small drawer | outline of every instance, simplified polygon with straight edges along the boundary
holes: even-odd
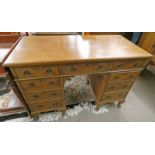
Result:
[[[62,98],[62,94],[61,90],[56,90],[54,91],[45,91],[30,93],[24,93],[27,95],[25,95],[28,101],[31,102],[40,102],[43,101],[41,102],[46,101],[52,101],[53,100]]]
[[[14,68],[13,70],[15,73],[16,78],[22,79],[23,78],[33,78],[44,77],[48,77],[55,76],[59,75],[59,70],[58,66],[33,66],[35,67],[31,66],[33,67],[22,67]]]
[[[145,60],[127,60],[129,61],[121,60],[123,61],[118,61],[114,62],[112,70],[118,70],[133,69],[138,69],[143,68],[145,64]]]
[[[96,63],[90,63],[86,64],[86,71],[87,69],[90,73],[93,72],[99,72],[110,71],[112,68],[112,62],[98,62]]]
[[[57,100],[55,100],[48,102],[41,102],[37,103],[29,104],[30,110],[33,112],[44,112],[56,110],[64,109],[64,107],[63,103],[61,99]]]
[[[61,88],[61,79],[59,78],[51,78],[49,79],[43,79],[27,80],[17,81],[15,82],[19,83],[24,91],[31,91],[29,92],[44,90],[53,89],[57,89]]]
[[[61,68],[61,74],[64,75],[72,75],[80,73],[84,73],[85,69],[85,64],[71,64],[67,65],[63,65]]]
[[[139,76],[140,72],[138,71],[134,72],[123,72],[111,73],[109,80],[109,81],[114,82],[121,81],[125,80],[123,81],[134,80]]]
[[[91,63],[75,64],[63,65],[61,69],[61,74],[64,75],[72,75],[82,73],[89,73],[102,72],[110,70],[108,71],[110,71],[112,67],[112,63],[110,62],[100,62],[102,63],[98,62],[100,63],[96,62],[98,63]]]
[[[107,102],[118,101],[124,100],[124,99],[126,96],[127,92],[123,91],[125,92],[108,93],[103,94],[102,99],[103,102]]]
[[[104,92],[108,93],[109,92],[118,91],[125,90],[129,90],[131,87],[133,83],[134,82],[129,81],[131,82],[127,81],[129,82],[113,82],[108,84],[107,87],[106,87]]]

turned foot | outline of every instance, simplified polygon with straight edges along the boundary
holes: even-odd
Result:
[[[36,113],[31,115],[34,121],[40,120],[39,119],[39,113]]]
[[[118,108],[121,108],[122,103],[124,103],[124,101],[119,101],[117,105]]]
[[[100,107],[96,105],[95,110],[98,111],[99,111]]]

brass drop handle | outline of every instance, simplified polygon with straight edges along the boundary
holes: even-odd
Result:
[[[71,69],[71,71],[76,71],[78,69],[76,67],[72,66]]]
[[[119,64],[119,66],[117,67],[122,68],[123,66],[123,64]]]
[[[52,71],[50,68],[46,70],[47,73],[51,73]]]
[[[132,66],[134,67],[138,67],[139,65],[140,64],[136,63]]]
[[[35,84],[33,83],[29,83],[29,86],[33,87]]]
[[[119,79],[119,76],[115,76],[115,79]]]
[[[103,68],[103,66],[101,65],[97,67],[97,70],[99,70]]]
[[[24,75],[30,75],[30,72],[28,71],[24,71]]]
[[[51,96],[53,96],[57,95],[57,93],[51,93]]]
[[[49,85],[54,85],[54,83],[55,82],[51,81],[50,80]]]
[[[34,98],[39,98],[39,96],[37,95],[33,95]]]

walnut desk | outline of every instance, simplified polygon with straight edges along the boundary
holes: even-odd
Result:
[[[88,35],[84,36],[74,35],[62,36],[27,36],[23,37],[14,49],[3,65],[8,68],[9,68],[18,87],[27,105],[28,105],[31,116],[35,116],[42,112],[52,111],[57,110],[64,111],[66,107],[64,100],[64,85],[66,78],[82,74],[87,74],[90,80],[96,99],[96,103],[97,107],[103,104],[116,101],[120,104],[125,101],[125,98],[137,77],[151,55],[144,50],[119,35]]]

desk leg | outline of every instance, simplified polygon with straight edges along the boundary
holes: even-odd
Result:
[[[31,116],[35,122],[36,121],[39,120],[39,113],[32,113]]]
[[[100,107],[101,106],[97,105],[96,106],[95,110],[98,111],[99,111]]]
[[[65,110],[61,110],[62,114],[61,116],[64,117],[65,115]]]
[[[117,105],[118,108],[121,108],[121,105],[126,101],[119,101]]]

